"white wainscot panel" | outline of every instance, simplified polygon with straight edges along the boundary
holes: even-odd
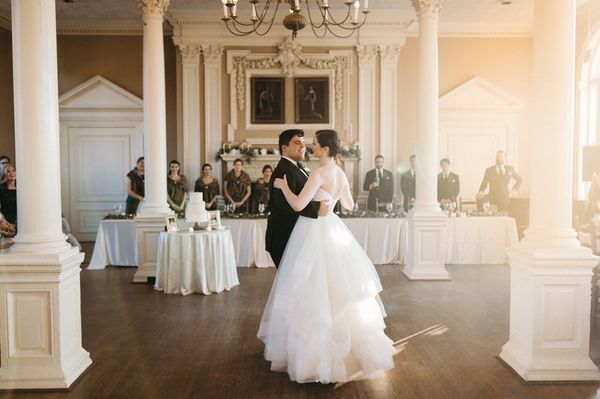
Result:
[[[51,304],[51,291],[40,291],[36,292],[26,291],[8,291],[7,296],[8,319],[15,323],[9,326],[9,338],[8,342],[9,348],[9,357],[14,358],[25,358],[33,356],[52,356],[52,346],[50,310]]]

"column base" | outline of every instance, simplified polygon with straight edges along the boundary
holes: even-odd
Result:
[[[138,269],[133,278],[133,283],[146,283],[148,277],[156,277],[156,268],[158,243],[160,232],[164,231],[165,225],[165,220],[164,216],[155,216],[138,215],[135,219],[136,223],[138,250]]]
[[[509,340],[503,347],[499,357],[526,381],[579,381],[600,380],[600,373],[589,357],[590,311],[590,295],[592,270],[597,264],[598,258],[592,255],[590,250],[582,247],[568,248],[536,247],[528,246],[521,243],[508,250],[511,271],[510,324]]]
[[[169,208],[165,200],[165,204],[159,203],[161,204],[142,202],[136,218],[139,217],[147,218],[158,217],[163,217],[174,214],[173,210]]]
[[[0,323],[3,327],[0,331],[1,364],[0,369],[0,389],[66,389],[92,364],[89,354],[82,346],[81,330],[80,265],[85,256],[75,248],[60,254],[8,254],[0,257]]]
[[[409,213],[408,228],[408,248],[406,264],[404,268],[403,272],[410,280],[449,280],[450,278],[444,264],[445,258],[445,251],[444,228],[448,218],[440,211],[438,206],[437,210],[424,210],[414,209]]]
[[[9,253],[30,254],[40,253],[39,254],[45,253],[56,254],[71,250],[71,245],[66,241],[68,237],[61,232],[60,234],[52,235],[32,235],[18,234],[13,240],[14,243],[9,250]]]
[[[542,360],[535,360],[528,361],[522,357],[522,353],[507,342],[502,348],[499,358],[504,362],[526,381],[600,381],[600,374],[598,368],[590,359],[582,359],[578,361],[569,361],[552,359]]]

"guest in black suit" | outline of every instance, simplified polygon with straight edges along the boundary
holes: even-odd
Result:
[[[509,186],[512,181],[516,181],[511,190],[517,190],[522,182],[522,178],[517,174],[513,167],[505,164],[505,160],[506,156],[504,151],[498,151],[496,155],[496,164],[486,169],[477,198],[481,202],[489,185],[488,199],[491,205],[496,205],[499,211],[503,212],[508,210],[509,195],[510,191]]]
[[[408,212],[409,208],[411,208],[416,197],[415,176],[416,157],[413,153],[409,159],[410,163],[410,169],[401,175],[401,190],[403,197],[403,206],[405,211]]]
[[[438,198],[438,202],[445,200],[451,202],[456,202],[457,197],[460,191],[460,183],[458,175],[450,171],[450,159],[445,158],[440,161],[440,165],[442,169],[442,172],[438,174],[437,185]]]
[[[369,191],[369,195],[368,199],[367,208],[372,211],[378,211],[377,204],[379,204],[380,209],[385,208],[386,204],[392,202],[394,189],[393,174],[389,171],[384,169],[384,157],[378,154],[375,158],[375,169],[368,171],[366,174],[362,190]]]
[[[308,179],[309,171],[300,163],[304,158],[306,150],[303,131],[299,129],[290,129],[282,132],[279,137],[279,149],[282,156],[273,173],[269,182],[269,213],[266,234],[266,249],[270,254],[276,266],[278,266],[292,231],[299,216],[303,216],[311,218],[317,218],[319,214],[326,214],[329,209],[329,205],[325,203],[311,202],[300,212],[295,212],[288,203],[283,194],[282,190],[274,189],[273,184],[276,179],[286,176],[288,185],[292,192],[297,195],[301,192]]]

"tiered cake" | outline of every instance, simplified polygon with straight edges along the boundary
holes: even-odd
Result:
[[[203,193],[199,192],[192,192],[187,194],[191,197],[190,198],[185,211],[185,218],[187,222],[203,223],[207,223],[209,220],[209,214],[206,209],[206,205],[203,199]]]

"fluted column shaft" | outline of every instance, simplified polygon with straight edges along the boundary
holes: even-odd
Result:
[[[17,201],[18,205],[18,234],[11,252],[18,253],[54,253],[61,252],[70,248],[62,231],[61,216],[60,155],[59,135],[55,5],[54,0],[20,0],[12,2],[12,34],[13,54],[16,167],[18,175]]]
[[[169,4],[169,0],[138,0],[144,21],[143,40],[143,83],[144,117],[145,199],[139,211],[140,216],[153,216],[171,213],[167,200],[166,180],[167,176],[166,133],[166,107],[163,28],[164,13]]]
[[[412,0],[413,5],[417,13],[419,22],[418,54],[417,107],[416,164],[416,190],[415,211],[436,212],[441,212],[437,200],[437,168],[438,146],[438,34],[438,18],[442,0]]]
[[[572,209],[574,109],[575,53],[575,6],[573,0],[556,0],[550,7],[543,1],[535,1],[534,12],[533,53],[533,91],[535,98],[532,103],[533,117],[530,158],[531,162],[530,171],[531,192],[530,197],[530,225],[525,234],[524,244],[536,246],[565,247],[573,247],[578,245],[572,225]],[[560,189],[560,195],[556,195],[556,188]]]

